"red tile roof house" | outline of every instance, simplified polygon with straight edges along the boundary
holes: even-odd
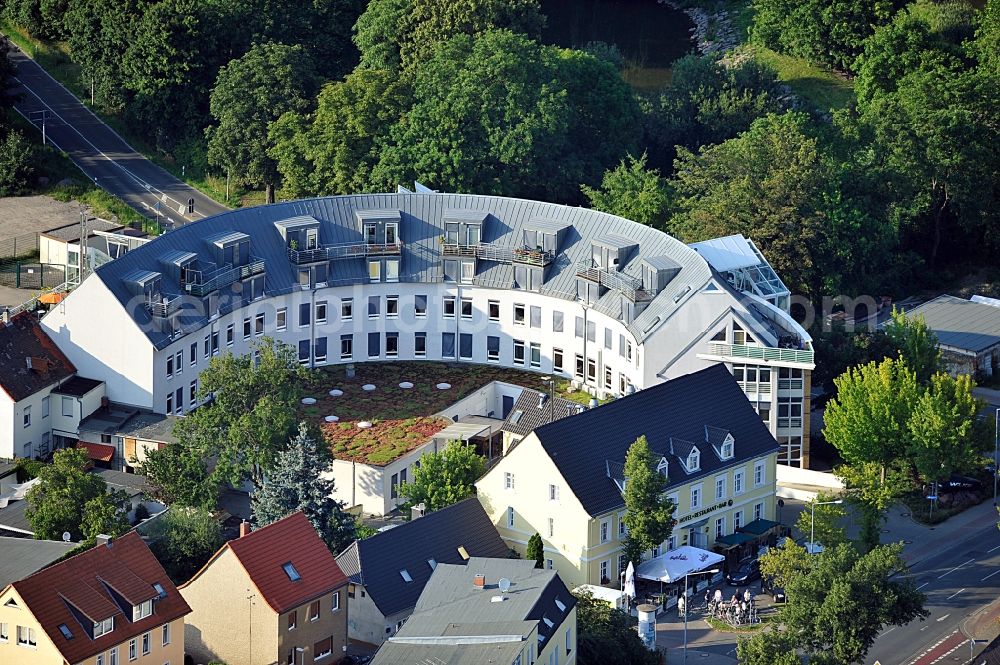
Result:
[[[188,654],[199,664],[217,660],[233,665],[292,665],[333,664],[343,656],[347,645],[347,579],[323,541],[305,516],[299,511],[266,527],[247,533],[223,546],[193,578],[180,587],[180,591],[193,610],[186,627],[185,642]]]
[[[0,663],[18,665],[182,665],[184,660],[184,618],[191,610],[139,535],[132,531],[118,539],[100,543],[84,552],[8,585],[0,593]]]

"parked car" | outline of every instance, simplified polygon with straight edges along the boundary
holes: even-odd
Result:
[[[957,474],[953,474],[947,481],[943,481],[938,484],[938,491],[941,493],[951,493],[963,491],[982,491],[983,487],[983,483],[977,479],[970,477]]]
[[[775,585],[773,577],[769,576],[763,576],[761,586],[762,592],[770,595],[775,603],[782,603],[786,602],[786,597],[784,589]]]
[[[761,577],[759,560],[755,558],[742,560],[737,567],[726,574],[726,580],[730,585],[737,586],[743,586],[748,585]]]

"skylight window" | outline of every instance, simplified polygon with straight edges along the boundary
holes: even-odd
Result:
[[[560,612],[565,612],[567,606],[563,603],[557,598],[556,597],[555,602],[555,603]]]
[[[413,581],[411,576],[408,571],[409,570],[403,569],[399,571],[401,576],[405,582],[409,583]]]
[[[155,591],[157,592],[159,598],[162,599],[166,597],[166,591],[160,583],[155,583],[153,586]]]
[[[459,546],[457,549],[459,553],[463,560],[467,560],[471,557],[467,551],[464,547],[465,546]]]
[[[65,639],[70,640],[74,638],[72,633],[66,624],[60,624],[58,627],[60,631]]]
[[[554,624],[547,616],[543,616],[543,621],[546,625],[547,627],[551,628],[555,625]]]
[[[283,564],[282,567],[284,571],[292,582],[298,581],[302,578],[299,573],[291,562],[286,562],[288,563]]]
[[[436,569],[437,563],[436,559],[431,558],[426,561],[432,570]]]

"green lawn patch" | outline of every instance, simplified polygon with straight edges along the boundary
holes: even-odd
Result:
[[[722,632],[726,632],[740,634],[746,634],[753,633],[760,630],[772,622],[774,615],[768,615],[766,616],[761,616],[758,623],[733,626],[726,622],[715,617],[706,617],[705,620],[713,629]]]
[[[772,67],[777,71],[779,79],[788,84],[797,95],[820,111],[825,112],[846,107],[855,100],[853,84],[849,79],[828,70],[812,65],[803,59],[781,54],[761,46],[751,46],[754,56],[759,61]]]

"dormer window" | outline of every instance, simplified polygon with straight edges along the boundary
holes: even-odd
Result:
[[[721,454],[722,458],[727,460],[732,458],[734,454],[734,443],[731,437],[725,440],[722,445],[721,450]]]
[[[693,448],[690,452],[687,458],[686,464],[688,472],[694,472],[699,470],[700,466],[700,453],[697,448]]]
[[[318,246],[318,229],[308,229],[305,233],[305,250],[315,250]]]
[[[669,465],[668,461],[665,456],[661,458],[657,466],[657,472],[663,474],[664,478],[668,478],[669,469]]]
[[[95,639],[111,632],[114,627],[114,617],[110,617],[110,618],[94,623],[93,628],[93,633]]]
[[[133,606],[133,622],[146,618],[152,614],[153,602],[152,600],[148,600]]]
[[[385,245],[392,245],[397,244],[398,238],[398,225],[394,223],[387,223],[385,227]]]

